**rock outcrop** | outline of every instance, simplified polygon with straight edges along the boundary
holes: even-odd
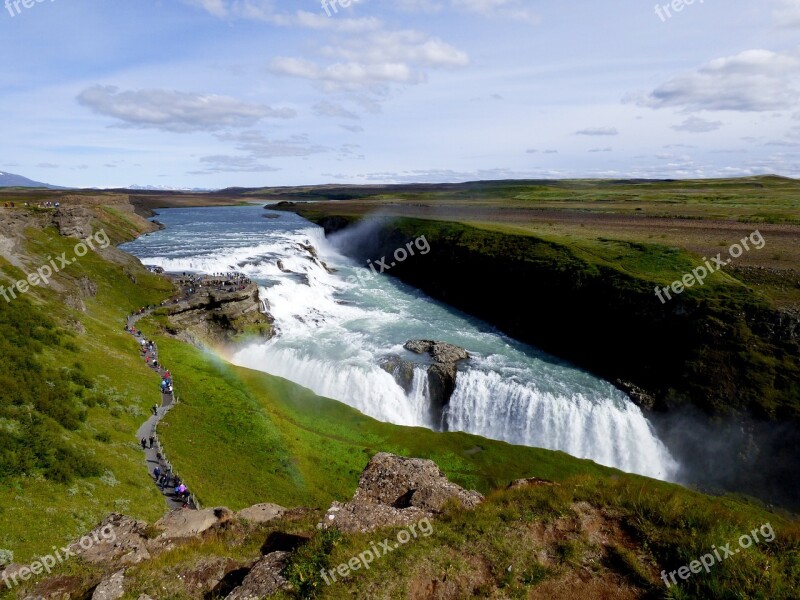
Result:
[[[52,217],[53,224],[55,225],[62,236],[84,239],[93,234],[91,223],[93,215],[90,209],[79,206],[63,206],[54,211]]]
[[[92,595],[92,600],[117,600],[125,594],[124,585],[124,569],[116,572],[108,578],[102,581],[95,589]]]
[[[275,551],[263,557],[253,565],[240,586],[227,596],[227,600],[258,600],[269,596],[281,590],[287,590],[290,586],[288,582],[283,576],[282,572],[288,560],[289,552]]]
[[[156,540],[171,540],[183,538],[194,538],[215,527],[225,524],[233,519],[234,514],[230,509],[223,507],[202,510],[174,510],[155,523],[155,527],[162,531]]]
[[[430,354],[434,361],[439,364],[454,364],[460,360],[468,359],[469,355],[466,350],[452,344],[427,340],[413,340],[408,342],[403,346],[408,350],[418,354],[422,354],[426,353]]]
[[[458,370],[457,366],[458,362],[470,358],[468,352],[464,349],[449,343],[426,340],[409,340],[403,347],[409,351],[421,355],[426,355],[430,362],[426,363],[418,363],[408,360],[396,355],[387,356],[380,361],[381,368],[388,372],[408,395],[413,389],[414,370],[418,367],[426,368],[428,377],[428,389],[431,400],[430,413],[431,422],[439,425],[443,430],[447,430],[447,424],[444,418],[444,408],[449,402],[455,387]]]
[[[93,564],[113,563],[127,565],[137,564],[151,558],[151,554],[148,548],[147,523],[116,513],[111,513],[97,527],[84,537],[90,539],[94,542],[87,548],[82,547],[79,541],[72,544],[71,549],[84,560]]]
[[[236,518],[241,519],[256,524],[269,522],[282,516],[288,509],[272,503],[262,503],[244,509],[236,513]]]
[[[617,379],[614,383],[618,388],[626,393],[634,403],[644,410],[649,411],[654,410],[656,404],[656,400],[655,396],[647,391],[631,382],[621,379]]]
[[[77,293],[66,293],[63,298],[64,304],[72,308],[81,312],[86,312],[86,306],[84,302],[84,298],[92,298],[96,297],[98,290],[97,286],[88,276],[83,276],[77,280]]]
[[[325,515],[321,524],[323,528],[333,527],[346,532],[367,532],[381,527],[407,525],[439,514],[449,501],[456,501],[467,509],[473,509],[483,501],[483,496],[475,491],[469,491],[449,481],[433,461],[415,458],[406,458],[387,453],[378,453],[371,460],[363,472],[353,499],[347,503],[334,502]]]
[[[86,298],[92,298],[96,297],[98,290],[98,286],[87,276],[82,276],[78,281],[78,288],[82,296]]]
[[[428,367],[428,381],[432,415],[435,423],[440,423],[443,430],[447,429],[446,424],[442,417],[444,408],[449,402],[456,385],[457,371],[457,363],[470,357],[468,352],[464,349],[449,343],[426,340],[412,340],[405,343],[404,348],[417,354],[428,354],[434,363]]]
[[[229,291],[214,291],[197,293],[187,301],[167,307],[172,334],[180,334],[190,342],[198,343],[226,344],[235,341],[239,335],[256,335],[267,339],[273,335],[272,326],[274,319],[268,312],[263,312],[257,284],[247,284],[243,290]]]
[[[414,371],[417,365],[412,362],[395,355],[390,355],[380,361],[380,367],[389,373],[407,394],[412,392]]]

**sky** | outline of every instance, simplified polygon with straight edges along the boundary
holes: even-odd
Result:
[[[58,185],[81,187],[121,187],[133,185],[213,189],[235,186],[440,182],[519,178],[700,178],[773,173],[800,178],[800,0],[518,0],[350,0],[158,0],[0,0],[0,166],[0,170]]]

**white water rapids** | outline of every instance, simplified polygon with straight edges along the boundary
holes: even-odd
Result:
[[[240,271],[260,283],[279,332],[272,340],[242,348],[231,359],[233,363],[290,379],[324,396],[340,400],[375,418],[397,424],[435,427],[430,418],[426,375],[422,367],[415,370],[411,392],[406,393],[378,363],[392,354],[417,361],[421,358],[403,349],[402,345],[410,339],[431,339],[449,342],[468,349],[472,358],[460,364],[455,391],[445,412],[447,427],[513,443],[559,450],[609,466],[662,479],[673,480],[679,468],[639,408],[611,384],[497,332],[487,324],[468,317],[384,275],[347,281],[358,270],[371,272],[338,253],[319,228],[292,214],[281,214],[279,219],[264,219],[262,207],[163,210],[157,219],[168,227],[123,247],[147,264],[158,265],[171,272],[207,272]],[[303,248],[308,243],[318,251],[319,261]],[[406,260],[423,262],[426,257],[418,254]],[[329,274],[320,261],[338,270]]]

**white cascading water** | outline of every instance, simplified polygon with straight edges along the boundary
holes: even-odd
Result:
[[[278,335],[269,341],[242,348],[231,359],[233,363],[290,379],[324,396],[340,400],[375,418],[397,424],[436,427],[430,416],[426,371],[416,368],[409,394],[378,363],[391,355],[420,360],[401,346],[409,339],[437,339],[467,348],[473,358],[460,365],[455,391],[445,412],[447,427],[513,443],[559,450],[617,468],[667,480],[675,479],[678,467],[638,407],[627,396],[608,383],[497,333],[489,326],[469,318],[384,275],[356,280],[351,275],[372,273],[337,252],[324,237],[323,231],[294,215],[284,214],[264,232],[252,218],[237,215],[262,208],[200,209],[225,214],[226,235],[199,230],[197,220],[170,216],[190,209],[171,209],[158,216],[169,228],[126,246],[147,264],[158,265],[171,272],[193,271],[210,273],[237,270],[262,284],[261,295],[276,321]],[[309,244],[318,251],[318,259],[302,246]],[[328,273],[321,261],[338,271]],[[407,260],[426,260],[419,254]]]
[[[460,374],[447,411],[449,428],[513,443],[562,450],[574,456],[589,457],[601,464],[612,465],[625,471],[649,474],[661,478],[670,477],[670,471],[653,472],[653,457],[664,457],[664,449],[638,408],[631,401],[611,402],[604,398],[577,393],[566,396],[540,390],[533,384],[522,385],[514,381],[505,380],[498,373],[469,370]]]

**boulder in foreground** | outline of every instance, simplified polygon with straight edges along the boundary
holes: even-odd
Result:
[[[406,525],[440,513],[448,501],[455,500],[466,509],[473,509],[484,500],[483,496],[475,491],[469,491],[449,481],[433,461],[424,459],[400,457],[389,453],[378,453],[372,458],[362,474],[353,499],[347,503],[334,502],[324,517],[321,526],[325,528],[334,527],[346,532],[366,532],[382,527]]]

